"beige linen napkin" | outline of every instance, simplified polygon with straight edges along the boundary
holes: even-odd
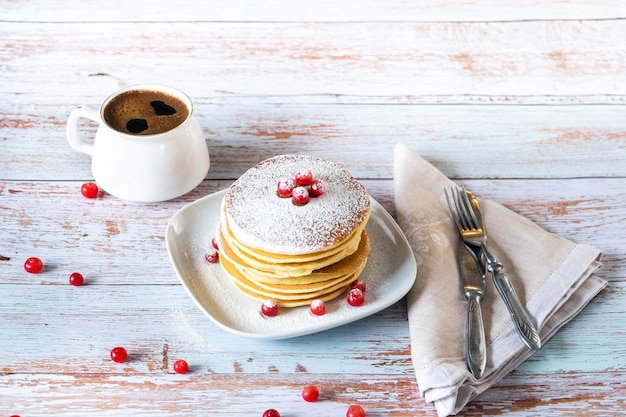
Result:
[[[411,340],[412,357],[420,392],[427,402],[433,402],[440,417],[457,413],[471,400],[497,382],[529,357],[533,352],[525,346],[518,336],[505,306],[488,276],[486,291],[482,304],[487,342],[487,368],[483,377],[478,381],[470,374],[465,361],[465,339],[466,305],[463,297],[457,257],[459,236],[446,205],[443,188],[454,184],[447,177],[402,143],[395,147],[394,164],[394,182],[396,213],[398,222],[411,244],[418,266],[417,280],[408,297],[408,312]],[[537,323],[544,344],[558,329],[570,320],[605,286],[607,282],[591,274],[600,266],[601,251],[589,245],[577,244],[548,232],[525,218],[494,202],[479,198],[492,251],[503,265],[521,300]]]

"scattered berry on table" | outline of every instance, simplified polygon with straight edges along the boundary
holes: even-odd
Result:
[[[215,250],[219,250],[219,249],[216,237],[213,237],[211,242],[213,247]]]
[[[84,279],[83,275],[77,272],[73,272],[69,277],[69,283],[74,286],[80,286],[84,283]]]
[[[326,311],[326,307],[324,301],[320,300],[321,299],[316,299],[311,302],[310,306],[310,310],[312,314],[319,316],[324,315]]]
[[[213,249],[209,249],[205,254],[205,260],[211,263],[217,263],[219,260],[219,253],[217,250]]]
[[[274,409],[269,409],[264,412],[262,417],[280,417],[280,415],[278,411]]]
[[[314,386],[308,386],[303,389],[302,394],[303,399],[308,402],[316,402],[319,396],[319,392],[318,389]]]
[[[265,300],[261,306],[261,311],[263,315],[271,317],[275,316],[278,314],[279,306],[272,300]]]
[[[125,362],[128,356],[126,349],[122,347],[116,347],[111,350],[110,354],[111,358],[114,362],[119,363]]]
[[[187,362],[184,360],[180,359],[175,362],[173,368],[175,372],[180,374],[184,374],[188,371],[189,367]]]
[[[349,305],[354,306],[360,306],[364,303],[365,299],[363,291],[357,288],[353,288],[348,291],[347,297],[347,301]]]
[[[351,288],[356,288],[360,289],[364,294],[366,290],[366,283],[362,280],[358,279],[354,281],[353,281],[351,285]]]
[[[346,417],[365,417],[366,415],[365,411],[361,406],[357,405],[351,405],[348,409],[346,415]]]
[[[96,198],[98,194],[99,190],[97,184],[93,182],[87,182],[89,183],[84,183],[81,187],[81,192],[84,197],[89,198]]]
[[[308,203],[309,199],[309,191],[304,187],[300,187],[293,188],[292,197],[292,202],[297,205],[304,205]]]
[[[296,184],[295,180],[293,179],[282,179],[278,181],[277,186],[277,195],[280,197],[291,197],[293,189],[295,188]]]
[[[313,175],[311,171],[309,170],[301,170],[295,173],[295,181],[297,185],[310,185],[313,179]]]
[[[316,179],[311,182],[310,188],[310,192],[311,196],[316,197],[318,197],[324,194],[326,189],[325,184],[322,180]]]
[[[26,272],[33,273],[38,273],[42,270],[43,266],[43,262],[39,258],[35,257],[31,257],[26,260],[24,264],[24,268]]]

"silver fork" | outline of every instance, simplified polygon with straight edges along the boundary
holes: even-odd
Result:
[[[464,188],[452,187],[449,191],[445,189],[445,196],[454,221],[464,241],[469,245],[480,248],[486,261],[486,268],[490,273],[495,286],[508,309],[517,330],[523,342],[531,349],[536,350],[541,347],[541,341],[535,325],[529,313],[520,301],[512,284],[503,270],[503,266],[487,249],[487,237],[478,201],[472,193]]]

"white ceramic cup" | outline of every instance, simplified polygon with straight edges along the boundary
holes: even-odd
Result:
[[[67,138],[71,148],[92,156],[92,173],[97,184],[107,192],[122,199],[140,202],[152,202],[169,200],[189,192],[202,182],[208,171],[210,163],[208,148],[200,127],[193,115],[193,106],[190,98],[177,89],[160,85],[138,85],[120,90],[108,97],[98,109],[92,106],[82,105],[73,110],[69,116],[66,128]],[[162,133],[142,135],[122,132],[113,128],[105,119],[105,111],[112,100],[121,94],[132,90],[157,91],[178,98],[187,108],[187,118],[179,125]],[[82,139],[78,132],[78,122],[79,118],[87,118],[99,124],[93,141]]]

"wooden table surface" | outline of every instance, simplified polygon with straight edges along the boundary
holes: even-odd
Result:
[[[223,189],[257,161],[282,153],[308,153],[341,163],[366,185],[371,194],[394,216],[392,151],[396,143],[405,143],[457,182],[530,218],[546,229],[574,241],[593,245],[605,252],[599,276],[609,281],[609,286],[529,360],[465,408],[461,415],[561,416],[566,415],[623,416],[626,408],[626,238],[626,3],[619,0],[520,1],[376,1],[328,0],[305,2],[281,0],[215,1],[1,1],[0,15],[0,416],[261,416],[265,409],[277,408],[283,417],[344,416],[349,404],[360,403],[369,416],[435,416],[435,409],[420,397],[411,362],[405,300],[357,323],[312,335],[280,341],[247,340],[219,329],[196,307],[179,282],[168,259],[163,232],[170,218],[186,204]],[[192,192],[169,202],[149,204],[128,203],[105,193],[93,200],[80,196],[80,184],[92,180],[89,157],[71,150],[64,135],[68,113],[78,104],[99,105],[106,96],[124,86],[148,82],[170,84],[191,95],[213,161],[206,179]],[[319,387],[323,399],[311,404],[303,402],[299,392],[310,383]],[[22,263],[34,255],[47,265],[40,274],[26,274]],[[113,346],[125,346],[131,359],[122,365],[108,358]],[[182,357],[192,368],[186,375],[175,374],[171,365]],[[70,287],[67,277],[76,270],[85,275],[85,286]],[[96,126],[84,122],[80,131],[92,136]]]

